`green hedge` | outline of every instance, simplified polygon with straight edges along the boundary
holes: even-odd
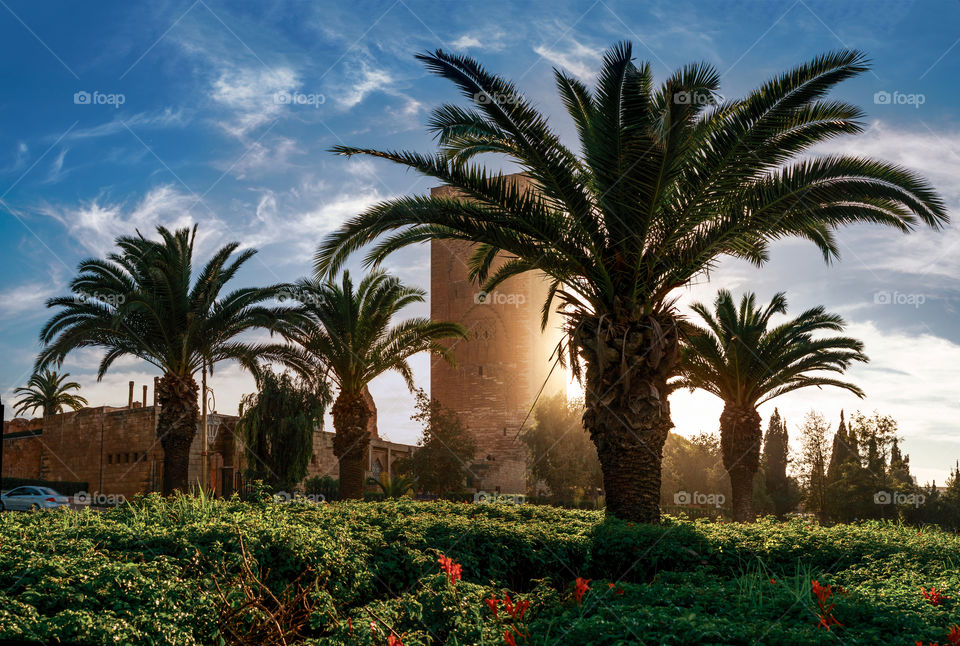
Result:
[[[504,630],[520,631],[516,644],[753,644],[890,643],[945,642],[950,625],[960,622],[960,537],[943,532],[876,523],[824,527],[799,520],[783,523],[770,519],[751,525],[670,518],[657,528],[604,519],[601,512],[540,506],[398,501],[329,504],[216,501],[187,497],[165,500],[153,495],[108,512],[72,511],[0,515],[0,619],[0,638],[91,643],[193,644],[274,643],[276,629],[260,614],[240,610],[253,597],[277,616],[289,644],[386,644],[389,628],[402,636],[402,644],[504,644]],[[842,586],[833,614],[844,625],[829,632],[819,627],[810,580]],[[506,595],[531,602],[522,620],[512,620],[502,604],[495,618],[486,600]],[[462,566],[462,580],[451,586],[436,560],[444,554]],[[935,587],[953,598],[933,607],[920,595],[920,586]],[[578,576],[591,581],[577,604],[574,583]]]

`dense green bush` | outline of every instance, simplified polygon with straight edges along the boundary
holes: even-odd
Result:
[[[837,642],[911,644],[915,641],[946,643],[949,627],[960,618],[956,598],[933,607],[920,594],[920,586],[935,587],[951,597],[960,596],[960,538],[945,532],[878,523],[824,527],[799,520],[742,525],[668,518],[659,528],[605,520],[601,512],[525,506],[403,501],[333,504],[215,501],[187,497],[165,500],[152,495],[108,512],[78,511],[0,515],[0,637],[99,643],[175,644],[279,643],[278,625],[288,643],[385,645],[391,628],[404,644],[503,644],[505,630],[512,630],[517,644],[752,643],[824,644]],[[818,629],[818,610],[810,591],[812,579],[844,588],[833,597],[838,628]],[[506,596],[531,602],[522,619],[512,619],[501,602],[496,619],[486,600]],[[437,562],[444,554],[462,566],[462,579],[452,586]],[[574,590],[578,576],[590,581],[578,604]]]

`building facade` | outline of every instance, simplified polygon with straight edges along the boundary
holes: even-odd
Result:
[[[133,386],[131,382],[128,406],[88,408],[34,419],[15,419],[3,423],[3,478],[43,479],[56,488],[55,482],[86,483],[88,492],[129,499],[137,494],[161,490],[164,452],[155,433],[159,408],[156,404],[145,406],[147,387],[143,386],[144,402],[133,401]],[[230,495],[247,463],[242,441],[235,432],[238,417],[213,413],[208,415],[208,450],[210,481],[207,487],[218,495]],[[382,440],[374,428],[367,463],[367,475],[377,477],[385,470],[391,475],[397,459],[410,456],[416,447]],[[317,430],[313,437],[313,454],[306,477],[328,475],[339,478],[338,462],[333,453],[333,433]],[[191,482],[198,482],[202,472],[202,443],[199,427],[190,451],[189,476]]]
[[[432,319],[459,322],[467,328],[470,338],[455,343],[456,368],[437,358],[431,362],[431,396],[457,414],[476,439],[479,447],[475,462],[470,466],[472,487],[492,492],[521,493],[526,492],[526,451],[518,435],[537,398],[565,392],[565,369],[555,365],[554,351],[562,337],[560,316],[552,316],[546,329],[541,331],[541,308],[547,296],[549,284],[542,272],[533,271],[511,278],[487,295],[469,278],[469,260],[475,248],[473,244],[463,241],[433,240],[431,244],[430,314]],[[452,187],[437,187],[430,192],[434,196],[457,196]],[[532,183],[520,173],[509,177],[524,188],[530,189]]]

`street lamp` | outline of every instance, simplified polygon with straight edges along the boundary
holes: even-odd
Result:
[[[219,416],[215,416],[213,422],[208,422],[208,408],[216,410],[214,393],[212,388],[207,388],[207,363],[204,359],[202,371],[201,405],[202,404],[200,431],[202,441],[201,464],[201,486],[205,491],[209,485],[209,446],[215,440],[220,423]]]

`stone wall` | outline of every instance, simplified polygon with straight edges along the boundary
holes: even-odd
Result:
[[[458,322],[467,327],[470,337],[453,345],[458,365],[455,369],[438,358],[431,362],[431,396],[456,413],[478,441],[479,451],[472,469],[474,488],[509,493],[526,492],[526,450],[516,436],[543,386],[543,397],[563,392],[565,388],[564,370],[558,366],[548,380],[552,365],[551,355],[561,337],[559,316],[553,315],[545,332],[541,330],[541,309],[550,285],[541,272],[533,271],[511,278],[489,294],[483,294],[469,276],[468,262],[475,248],[470,242],[435,240],[431,242],[431,272],[430,309],[431,319]],[[451,186],[432,189],[432,196],[457,196]],[[514,175],[514,180],[529,187],[529,181],[522,175]]]

